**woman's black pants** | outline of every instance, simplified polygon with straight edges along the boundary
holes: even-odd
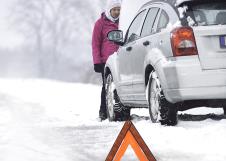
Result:
[[[104,79],[104,72],[100,73],[102,74],[102,84],[101,99],[101,103],[100,107],[99,114],[107,116],[106,109],[106,93]]]

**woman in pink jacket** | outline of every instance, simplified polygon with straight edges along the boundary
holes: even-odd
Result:
[[[106,102],[105,93],[106,95],[104,84],[104,67],[107,60],[109,56],[118,50],[118,46],[112,42],[109,41],[107,37],[108,32],[113,30],[118,29],[118,24],[120,12],[121,5],[121,1],[119,0],[109,0],[107,4],[107,8],[105,12],[101,14],[101,18],[96,21],[93,32],[92,41],[92,49],[94,68],[95,72],[103,74],[102,75],[102,81],[103,83],[101,95],[101,103],[99,113],[99,118],[104,121],[107,117],[106,108]]]

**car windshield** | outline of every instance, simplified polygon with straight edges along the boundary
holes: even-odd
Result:
[[[187,16],[193,17],[194,21],[195,21],[195,25],[200,26],[218,25],[221,24],[221,25],[226,24],[226,2],[209,2],[211,3],[207,3],[191,4],[188,8]]]

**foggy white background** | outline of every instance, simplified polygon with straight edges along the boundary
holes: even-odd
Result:
[[[9,22],[10,12],[12,12],[10,7],[12,6],[15,1],[16,0],[7,0],[9,1],[4,0],[0,0],[1,3],[0,8],[0,43],[0,47],[3,48],[9,48],[11,49],[17,46],[20,46],[23,42],[23,38],[16,32],[15,31],[12,26],[11,26]]]
[[[93,71],[91,44],[92,32],[95,21],[100,17],[101,13],[105,10],[106,0],[7,0],[1,0],[0,11],[0,77],[7,78],[43,78],[74,82],[92,83],[96,83],[100,82],[100,76]],[[125,33],[132,19],[142,4],[148,0],[123,0],[123,5],[122,9],[120,27]]]
[[[41,78],[54,79],[66,81],[89,83],[95,83],[99,82],[99,76],[93,72],[92,56],[91,51],[91,39],[94,22],[100,17],[100,13],[104,11],[106,1],[100,0],[27,0],[1,0],[0,11],[0,77],[7,78]]]

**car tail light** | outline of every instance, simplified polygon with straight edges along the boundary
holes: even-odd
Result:
[[[174,56],[175,57],[179,56],[183,56],[198,55],[198,53],[197,49],[194,35],[193,31],[191,27],[181,27],[174,29],[171,33],[171,43]]]

